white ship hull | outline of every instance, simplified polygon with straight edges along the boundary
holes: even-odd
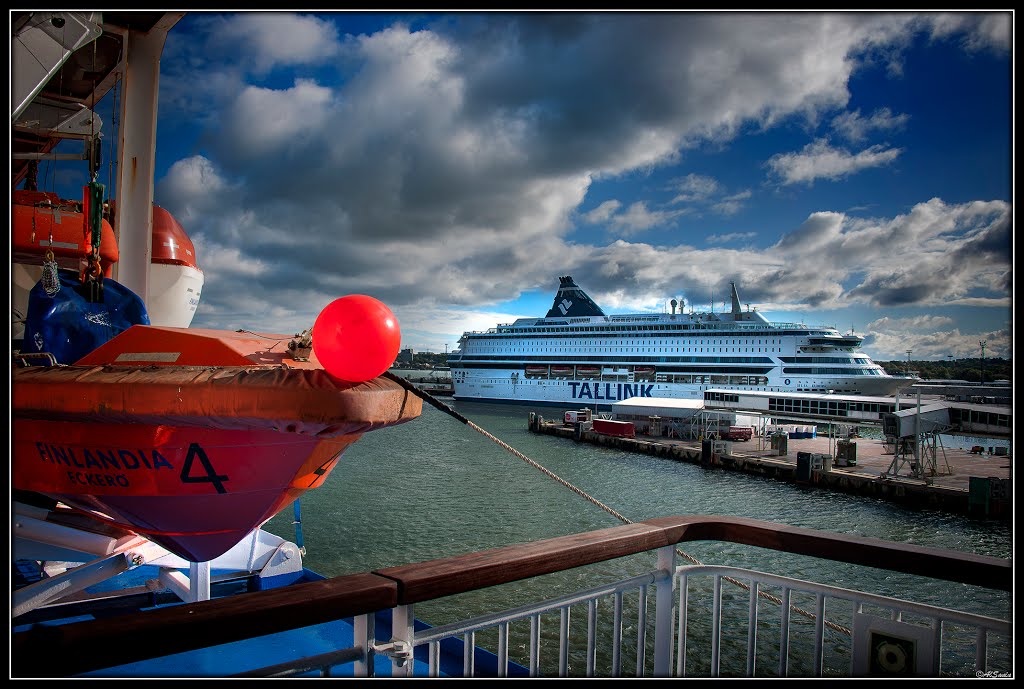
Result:
[[[891,377],[866,381],[852,389],[849,378],[805,380],[789,378],[789,385],[784,384],[763,386],[750,386],[707,384],[690,384],[642,381],[636,382],[594,379],[590,380],[538,379],[526,378],[522,369],[490,370],[486,374],[460,371],[453,376],[454,400],[559,406],[568,408],[609,406],[616,402],[634,397],[673,399],[703,399],[704,391],[710,389],[720,390],[796,392],[805,390],[819,392],[843,390],[843,394],[858,394],[868,396],[886,396],[895,394],[909,382],[902,378]]]
[[[204,273],[196,267],[185,265],[152,263],[150,270],[150,296],[147,306],[151,324],[160,326],[186,328],[190,326],[199,303],[204,282]]]

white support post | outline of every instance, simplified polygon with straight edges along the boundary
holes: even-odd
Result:
[[[636,676],[641,678],[644,674],[644,670],[646,657],[647,623],[647,601],[648,585],[640,585],[639,590],[637,633],[636,666]]]
[[[918,477],[922,477],[926,475],[923,470],[921,452],[920,448],[921,444],[920,419],[921,415],[921,394],[918,390],[917,397],[917,411],[914,422],[915,436],[914,450],[915,454],[915,463],[916,469],[915,473]]]
[[[211,592],[210,562],[190,562],[190,574],[192,598],[190,602],[208,601],[211,597]]]
[[[363,655],[360,660],[354,662],[354,677],[369,677],[373,676],[374,659],[375,653],[372,647],[375,637],[375,617],[371,613],[354,616],[353,631],[353,645],[362,648]]]
[[[673,585],[675,566],[675,546],[665,546],[658,550],[656,590],[654,669],[654,677],[669,677],[671,672],[673,649],[674,609]]]
[[[210,562],[199,563],[189,562],[189,577],[174,569],[166,566],[161,568],[157,579],[161,585],[169,589],[183,601],[187,603],[210,600]]]
[[[119,136],[115,224],[120,255],[114,275],[118,281],[148,303],[149,272],[152,255],[152,206],[153,202],[159,73],[159,64],[167,31],[156,28],[147,33],[130,30],[125,38],[124,82]]]
[[[392,654],[392,675],[396,677],[414,677],[414,660],[413,656],[414,645],[414,620],[413,605],[398,605],[392,612],[392,641],[408,650],[408,658],[404,658]]]

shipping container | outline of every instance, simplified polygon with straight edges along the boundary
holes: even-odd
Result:
[[[593,424],[593,431],[607,435],[632,438],[635,437],[635,428],[632,422],[619,421],[602,419],[594,419]]]
[[[753,435],[753,428],[748,426],[730,426],[728,430],[722,434],[723,439],[734,441],[747,441],[752,439]]]

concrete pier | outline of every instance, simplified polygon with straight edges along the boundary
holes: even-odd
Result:
[[[913,508],[932,508],[983,518],[1009,520],[1012,515],[1011,455],[990,454],[980,438],[981,453],[937,447],[933,475],[927,471],[912,477],[909,462],[904,462],[893,476],[893,451],[881,440],[863,437],[846,439],[824,437],[787,439],[785,450],[772,448],[768,438],[755,436],[751,441],[720,442],[684,440],[638,434],[633,438],[613,436],[586,430],[578,425],[543,420],[542,416],[531,414],[529,426],[531,431],[563,438],[697,464],[708,468],[743,472],[804,485],[889,500]],[[808,464],[809,455],[823,458],[820,469]],[[854,462],[842,467],[836,464],[837,456],[850,458]],[[844,440],[843,452],[838,452],[839,440]]]

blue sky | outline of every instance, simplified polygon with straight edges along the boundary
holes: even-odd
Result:
[[[777,320],[829,324],[865,335],[865,350],[876,359],[971,357],[1011,355],[1013,100],[1011,10],[981,13],[769,12],[388,13],[188,13],[169,33],[161,65],[155,200],[173,213],[194,240],[206,283],[193,326],[291,333],[311,326],[319,310],[339,295],[358,293],[379,297],[399,316],[405,348],[438,352],[454,350],[460,333],[547,312],[561,275],[571,275],[608,312],[663,310],[673,296],[700,310],[722,309],[730,280],[737,282],[742,300]]]

